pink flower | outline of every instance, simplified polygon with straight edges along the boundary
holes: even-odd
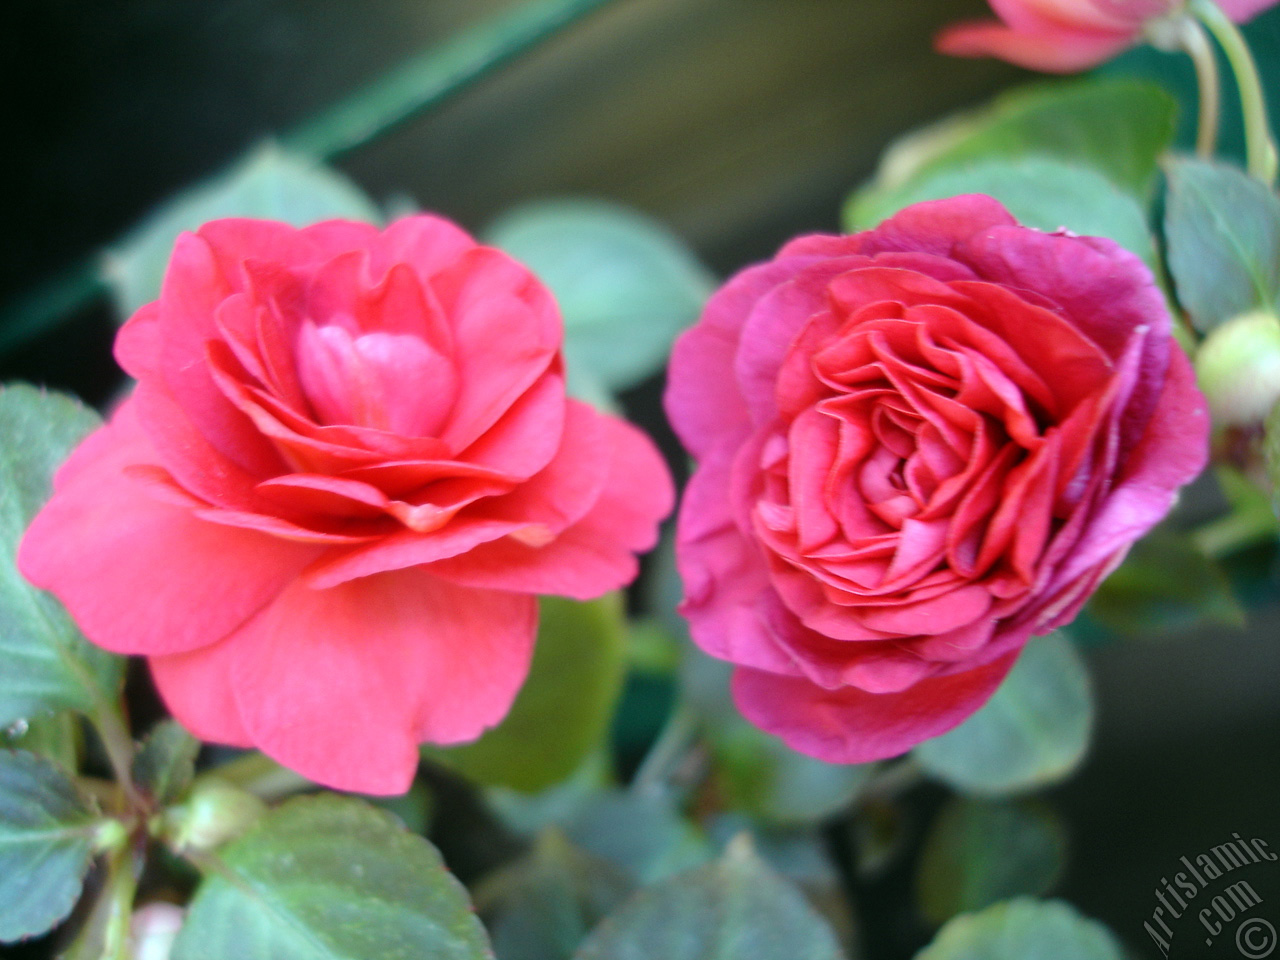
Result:
[[[1074,73],[1097,66],[1140,42],[1149,22],[1176,12],[1184,5],[1180,0],[989,0],[1000,21],[977,21],[953,25],[940,33],[934,44],[941,53],[967,57],[994,57],[1034,70],[1056,73]],[[1218,0],[1220,6],[1235,22],[1244,22],[1275,4],[1277,0]]]
[[[419,742],[450,744],[472,740],[506,714],[528,671],[540,593],[590,598],[629,583],[674,498],[668,472],[650,441],[634,427],[565,397],[560,316],[549,292],[526,268],[441,219],[420,215],[385,229],[337,220],[299,230],[271,221],[222,220],[178,238],[159,300],[141,309],[119,333],[115,355],[139,385],[106,425],[81,444],[57,475],[53,497],[28,530],[18,556],[23,575],[59,596],[91,640],[115,652],[146,655],[161,694],[178,719],[201,739],[259,749],[309,778],[340,789],[389,794],[406,790],[417,766]]]
[[[848,237],[809,236],[787,244],[773,261],[740,272],[711,299],[701,319],[675,346],[666,401],[671,420],[699,465],[684,497],[677,533],[677,556],[693,638],[707,653],[735,663],[734,696],[746,717],[800,751],[833,762],[864,762],[892,756],[955,726],[979,708],[1001,682],[1028,638],[1067,623],[1133,542],[1168,512],[1178,487],[1203,469],[1209,421],[1185,356],[1173,341],[1164,302],[1144,264],[1110,241],[1020,227],[997,201],[977,195],[911,206],[872,231]]]

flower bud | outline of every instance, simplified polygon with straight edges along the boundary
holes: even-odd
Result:
[[[1260,423],[1280,399],[1280,317],[1269,311],[1254,311],[1236,317],[1211,331],[1198,350],[1195,361],[1198,383],[1208,402],[1216,426],[1246,426]]]
[[[133,913],[130,925],[130,960],[169,960],[173,945],[182,926],[185,912],[181,907],[169,903],[157,902],[142,906]]]
[[[180,851],[207,851],[231,840],[245,832],[266,810],[265,804],[256,796],[213,777],[199,780],[185,803],[164,813],[165,830],[175,848]]]

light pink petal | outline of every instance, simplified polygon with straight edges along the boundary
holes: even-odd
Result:
[[[376,244],[382,231],[370,223],[345,220],[327,220],[302,228],[298,232],[304,240],[306,253],[304,259],[306,263],[323,263],[348,251],[368,249]],[[263,254],[255,253],[255,257],[261,258]]]
[[[1167,380],[1141,442],[1129,453],[1116,484],[1082,538],[1061,565],[1048,592],[1056,592],[1057,586],[1074,580],[1090,568],[1107,562],[1113,555],[1131,545],[1169,512],[1179,488],[1197,476],[1207,461],[1209,420],[1206,401],[1195,385],[1194,372],[1184,353],[1175,346],[1171,353]]]
[[[1132,33],[1111,34],[1065,28],[1023,33],[993,21],[962,23],[945,29],[935,39],[935,49],[944,54],[963,57],[993,57],[1025,68],[1042,72],[1065,74],[1082,72],[1110,60],[1134,44],[1136,38]]]
[[[208,522],[244,530],[254,530],[266,535],[294,542],[330,545],[344,545],[368,542],[379,538],[387,532],[385,525],[369,524],[352,524],[332,531],[298,524],[274,515],[211,508],[193,510],[193,516]]]
[[[612,447],[609,470],[601,495],[591,510],[577,526],[622,544],[630,551],[645,552],[657,543],[657,525],[673,511],[676,495],[672,477],[664,459],[648,435],[627,421],[605,415],[602,419]]]
[[[790,495],[799,550],[808,552],[822,546],[838,533],[839,525],[831,512],[827,495],[830,474],[837,457],[841,430],[837,420],[815,408],[810,408],[799,415],[791,424],[787,440],[790,453],[787,465]]]
[[[390,503],[386,495],[375,486],[359,481],[322,475],[302,474],[291,474],[261,482],[256,489],[267,499],[292,512],[313,513],[344,518],[372,519],[384,515]]]
[[[564,379],[561,365],[558,360],[510,406],[504,415],[482,435],[456,454],[459,459],[478,468],[515,480],[523,480],[544,469],[561,444],[566,409]]]
[[[329,552],[305,572],[305,581],[315,589],[329,589],[348,581],[381,573],[429,563],[462,554],[480,545],[529,528],[530,523],[518,520],[479,518],[457,518],[437,530],[424,533],[408,530],[386,536],[375,542],[344,553]]]
[[[441,436],[454,450],[462,450],[483,434],[555,363],[562,340],[562,325],[559,311],[546,288],[524,267],[497,250],[481,247],[465,252],[454,265],[433,278],[432,287],[449,317],[454,333],[459,391],[450,419]]]
[[[775,640],[764,605],[772,595],[766,564],[759,545],[743,535],[732,516],[728,493],[730,467],[736,451],[730,443],[708,452],[684,491],[676,532],[676,558],[685,593],[679,612],[689,620],[691,637],[705,652],[717,658],[779,672],[798,672],[790,655]]]
[[[564,424],[559,447],[547,466],[503,496],[492,499],[481,507],[486,516],[516,520],[544,525],[550,533],[559,533],[583,517],[599,500],[607,482],[616,482],[610,471],[615,457],[614,419],[603,416],[586,404],[571,399],[566,406]]]
[[[155,449],[153,459],[163,465],[180,485],[194,495],[216,505],[240,509],[250,507],[258,501],[254,491],[260,476],[249,472],[214,448],[196,428],[161,382],[148,378],[138,384],[129,402],[136,408],[136,417]],[[282,463],[275,472],[284,472]]]
[[[983,666],[963,672],[926,678],[897,693],[871,693],[852,687],[829,691],[802,678],[777,675],[747,668],[735,670],[732,686],[735,702],[746,718],[798,751],[832,763],[864,763],[900,755],[926,739],[947,732],[978,710],[998,687],[1017,656],[1009,654]]]
[[[126,474],[127,467],[154,462],[154,452],[138,428],[131,403],[126,403],[89,447],[93,459],[78,458],[71,473],[28,529],[18,553],[19,570],[33,583],[58,595],[90,640],[116,652],[153,654],[181,652],[208,645],[229,633],[264,606],[317,555],[315,548],[197,519],[189,509],[151,495],[149,485]]]
[[[193,736],[203,741],[244,748],[254,745],[240,718],[234,695],[231,673],[231,640],[223,640],[190,652],[148,657],[148,664],[159,694],[172,714]]]
[[[361,246],[378,233],[371,225],[340,221],[318,225],[305,233],[284,222],[262,219],[233,217],[206,222],[195,232],[212,256],[212,265],[233,289],[244,290],[246,282],[245,262],[255,261],[265,264],[287,264],[294,268],[312,267],[345,251]]]
[[[383,273],[396,264],[404,264],[412,268],[425,285],[433,276],[455,263],[461,256],[477,246],[476,242],[462,229],[444,218],[429,214],[421,214],[397,220],[386,228],[372,244],[373,257],[371,265],[375,273]]]
[[[1012,215],[994,198],[980,194],[969,194],[940,200],[917,203],[904,209],[861,237],[864,252],[872,254],[891,252],[924,253],[949,259],[953,257],[956,246],[992,228],[1017,224]]]
[[[828,286],[834,278],[848,270],[867,263],[861,256],[840,259],[820,260],[805,267],[763,294],[751,308],[745,320],[735,358],[735,376],[752,422],[758,425],[773,421],[777,411],[776,388],[777,378],[790,346],[814,314],[825,308],[828,302]]]
[[[1220,6],[1232,20],[1238,23],[1244,23],[1263,11],[1270,8],[1276,4],[1277,0],[1218,0]]]
[[[233,690],[243,723],[254,744],[282,764],[328,787],[371,794],[399,794],[408,789],[417,767],[419,742],[446,744],[470,741],[505,716],[528,671],[537,621],[536,601],[530,597],[454,586],[412,569],[357,580],[326,590],[314,590],[298,581],[284,591],[276,602],[228,641]]]
[[[519,544],[543,546],[599,502],[611,460],[608,448],[615,443],[613,422],[582,404],[561,405],[568,413],[568,426],[563,432],[560,453],[541,473],[514,487],[511,493],[477,504],[438,529],[396,533],[366,547],[327,558],[307,573],[309,582],[318,587],[328,587],[355,577],[453,558],[504,537],[514,536]],[[669,480],[640,497],[637,506],[640,510],[655,497],[667,496],[667,510],[671,509]],[[480,561],[476,567],[477,584],[489,584],[485,571],[493,572],[495,561]],[[498,551],[498,555],[515,560],[524,556],[524,550]],[[452,573],[466,569],[466,559],[445,568]],[[628,516],[633,506],[619,507],[619,519]],[[644,470],[643,475],[652,479],[652,470]],[[634,567],[634,558],[628,557],[627,563]]]
[[[446,421],[457,389],[453,362],[414,333],[369,332],[354,336],[337,323],[320,326],[306,322],[297,341],[297,368],[306,397],[320,424],[357,425],[410,437],[434,437]]]
[[[933,664],[907,651],[898,650],[855,656],[843,673],[843,680],[847,685],[872,694],[884,694],[899,693],[925,680],[934,669]]]
[[[589,511],[547,544],[530,543],[518,534],[484,544],[462,555],[430,564],[426,569],[435,575],[466,585],[589,599],[631,583],[638,570],[635,554],[651,548],[657,539],[657,524],[672,510],[675,492],[665,464],[649,438],[624,421],[592,413],[601,422],[605,449],[598,452],[609,469],[601,489],[595,493]]]
[[[913,602],[908,600],[899,605],[867,608],[861,611],[861,619],[869,628],[905,636],[946,633],[976,621],[990,608],[992,601],[991,593],[981,586],[970,583],[939,596]]]
[[[1132,349],[1135,335],[1144,336],[1139,382],[1127,406],[1123,445],[1127,448],[1144,428],[1165,378],[1165,371],[1172,344],[1170,333],[1172,325],[1163,297],[1146,265],[1135,255],[1106,238],[1074,237],[1017,229],[996,229],[975,238],[958,253],[984,277],[1000,285],[1028,289],[1049,297],[1080,332],[1093,341],[1116,362]],[[1010,340],[1015,339],[1014,331],[1008,330]]]
[[[183,234],[178,238],[165,275],[159,305],[161,349],[158,359],[158,380],[202,437],[221,455],[249,473],[261,476],[280,471],[281,461],[274,447],[216,385],[206,362],[206,343],[221,338],[215,319],[219,305],[235,290],[203,235]]]
[[[667,415],[680,438],[694,456],[700,458],[712,447],[734,433],[749,430],[745,401],[731,389],[736,354],[744,321],[757,301],[775,287],[818,258],[794,256],[747,268],[726,283],[708,302],[699,321],[677,338],[672,350],[665,397]]]
[[[146,376],[157,376],[162,348],[162,328],[160,323],[158,303],[152,302],[140,308],[121,328],[116,337],[113,350],[117,362],[125,372],[136,379]]]
[[[991,9],[1009,26],[1021,31],[1036,32],[1047,29],[1059,28],[1132,33],[1139,30],[1145,18],[1167,12],[1174,0],[990,0]]]

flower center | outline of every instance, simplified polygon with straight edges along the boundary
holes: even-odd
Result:
[[[307,320],[299,332],[297,355],[298,376],[318,422],[328,425],[351,425],[374,428],[406,436],[435,436],[452,410],[457,390],[457,375],[452,361],[415,335],[377,332],[352,336],[347,327],[338,323],[319,325]]]

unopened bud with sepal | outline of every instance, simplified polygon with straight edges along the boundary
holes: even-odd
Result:
[[[241,835],[265,813],[267,807],[258,797],[215,777],[209,777],[198,780],[184,803],[169,809],[162,816],[163,832],[177,851],[206,851],[211,850]]]
[[[1273,312],[1259,310],[1240,315],[1213,329],[1197,351],[1195,362],[1198,383],[1207,400],[1216,426],[1248,426],[1260,424],[1280,399],[1280,318]]]

